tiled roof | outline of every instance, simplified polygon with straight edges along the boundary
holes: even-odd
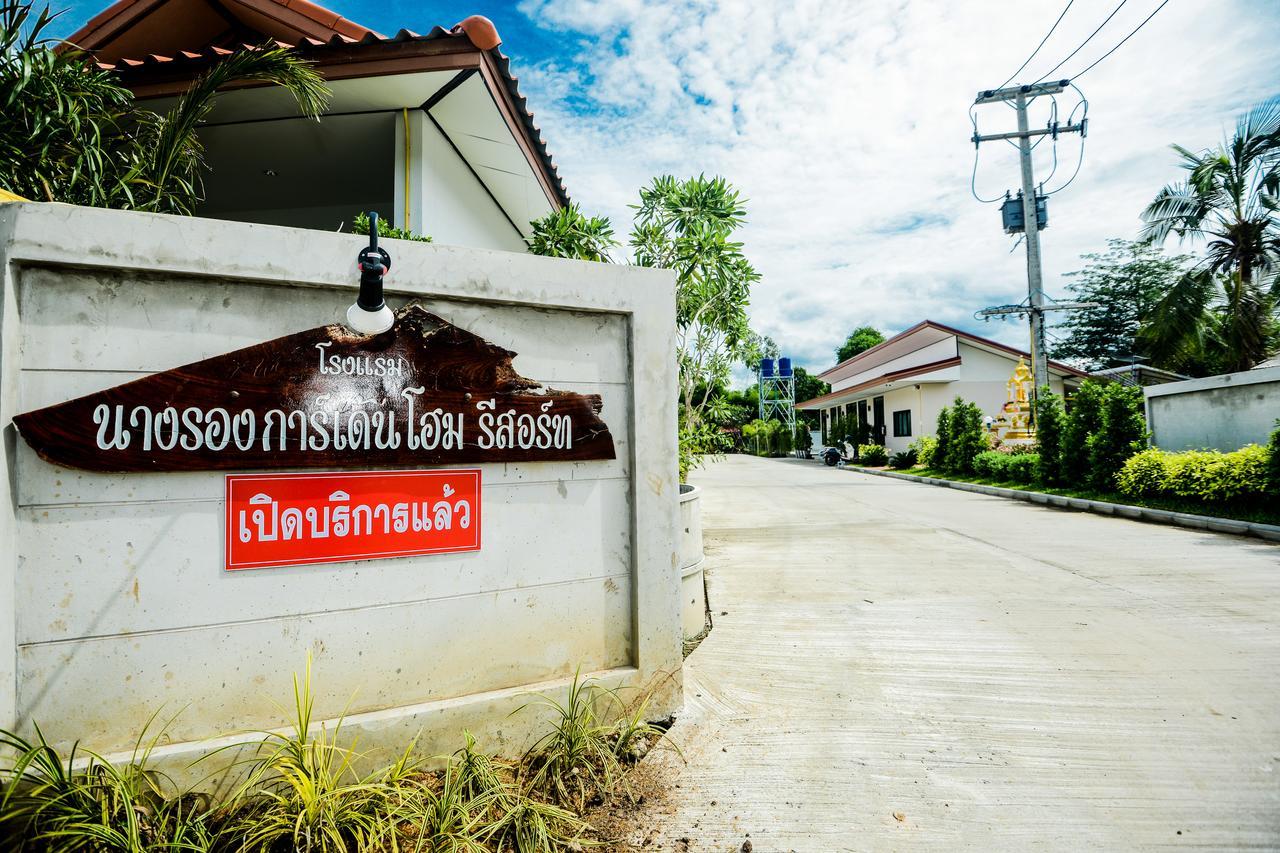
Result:
[[[278,46],[295,49],[303,56],[323,66],[327,54],[340,50],[376,50],[388,46],[451,40],[488,54],[514,105],[530,142],[545,169],[560,204],[567,207],[570,198],[525,97],[520,92],[517,78],[511,71],[510,58],[500,51],[501,39],[492,23],[482,16],[470,16],[451,28],[436,26],[424,35],[403,28],[389,38],[353,23],[306,0],[269,0],[306,16],[322,27],[335,31],[327,40],[306,36],[294,41],[271,39]],[[210,46],[193,51],[183,50],[167,54],[153,54],[96,62],[100,68],[117,72],[126,85],[142,82],[152,74],[196,76],[210,63],[240,50],[255,50],[257,45],[245,43],[226,47]],[[107,20],[141,0],[122,0],[92,20],[68,41],[72,43],[82,34],[87,34]],[[358,38],[343,32],[360,33]]]

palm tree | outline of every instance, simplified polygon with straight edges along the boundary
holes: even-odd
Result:
[[[317,119],[330,94],[318,72],[290,51],[271,44],[225,57],[201,76],[166,114],[139,107],[113,74],[96,66],[89,55],[73,47],[56,51],[57,40],[42,35],[56,17],[45,8],[33,20],[30,2],[9,2],[0,6],[0,138],[0,186],[28,198],[95,206],[190,214],[203,196],[204,160],[196,130],[212,109],[218,90],[234,82],[249,81],[280,85],[293,95],[302,114]]]
[[[1165,186],[1143,212],[1142,239],[1159,244],[1175,233],[1181,240],[1207,239],[1205,259],[1196,267],[1181,277],[1158,302],[1139,335],[1155,359],[1177,366],[1202,360],[1222,370],[1245,370],[1266,359],[1276,344],[1277,326],[1274,310],[1280,291],[1280,138],[1280,98],[1273,98],[1255,107],[1239,119],[1234,136],[1217,149],[1194,152],[1175,144],[1188,179]]]

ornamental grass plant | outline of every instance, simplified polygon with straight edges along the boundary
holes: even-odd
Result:
[[[604,842],[582,816],[583,809],[625,792],[627,771],[651,748],[666,742],[664,727],[647,722],[648,697],[624,704],[619,693],[575,674],[564,702],[542,695],[525,707],[549,708],[551,729],[519,760],[507,760],[482,752],[468,731],[459,750],[428,762],[416,760],[413,742],[389,765],[370,770],[371,758],[344,742],[341,717],[330,725],[313,721],[314,703],[309,659],[301,680],[295,676],[290,728],[227,749],[249,750],[249,758],[231,765],[243,778],[223,801],[195,790],[180,790],[153,766],[152,753],[168,726],[146,739],[156,719],[149,720],[128,761],[119,764],[74,745],[64,756],[35,725],[33,738],[0,730],[0,783],[0,850],[39,853],[374,853],[493,853],[577,850]]]

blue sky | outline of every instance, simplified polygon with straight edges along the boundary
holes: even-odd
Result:
[[[753,294],[752,323],[805,366],[821,370],[849,329],[867,323],[894,333],[928,317],[1025,347],[1025,325],[975,322],[975,309],[1025,298],[1025,254],[1000,230],[998,206],[978,203],[969,192],[973,160],[968,109],[977,90],[997,85],[1015,70],[1061,12],[1066,0],[788,0],[522,0],[516,3],[379,2],[342,0],[323,4],[381,32],[447,26],[475,12],[493,19],[571,194],[589,212],[609,215],[622,235],[631,224],[627,206],[652,174],[723,173],[750,198],[745,250],[765,277]],[[1280,90],[1280,5],[1275,0],[1172,0],[1142,31],[1079,81],[1089,100],[1090,131],[1079,177],[1050,201],[1050,226],[1043,234],[1046,290],[1063,297],[1063,273],[1078,268],[1081,253],[1101,250],[1107,237],[1135,237],[1139,213],[1163,183],[1180,177],[1169,142],[1199,148],[1216,144],[1241,111]],[[1115,8],[1115,0],[1077,0],[1020,80],[1040,77],[1066,56]],[[1053,77],[1074,75],[1118,42],[1158,5],[1159,0],[1129,0],[1106,27]],[[1009,145],[983,145],[976,181],[981,195],[998,196],[1017,182],[1017,154]],[[997,104],[978,109],[981,132],[1012,130],[1014,113]],[[1063,138],[1050,190],[1062,184],[1077,162],[1079,139]],[[102,6],[81,2],[62,21],[68,33]],[[1037,176],[1049,175],[1055,152],[1047,143],[1036,151]],[[1044,123],[1051,104],[1036,103],[1031,123]],[[1060,114],[1074,105],[1075,95],[1059,98]]]

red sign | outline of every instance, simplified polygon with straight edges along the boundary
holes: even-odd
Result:
[[[226,479],[226,570],[260,568],[479,550],[481,546],[481,472],[477,469],[228,475]]]

